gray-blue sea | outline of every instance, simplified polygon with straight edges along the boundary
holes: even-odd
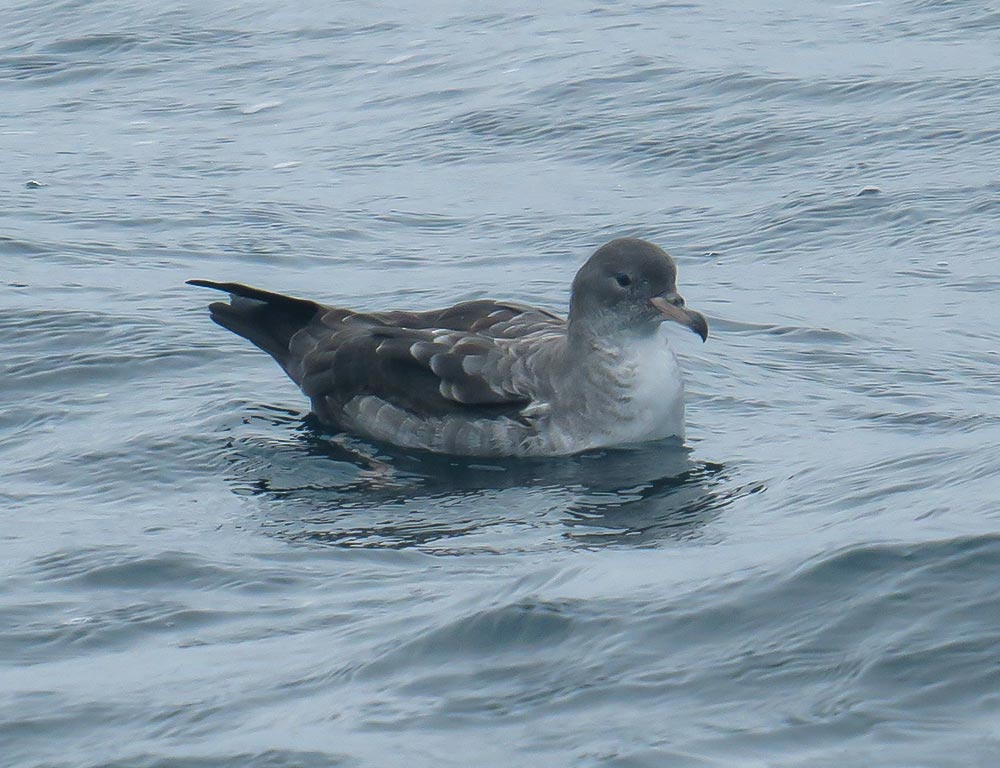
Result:
[[[15,768],[565,767],[600,768],[993,768],[1000,761],[1000,8],[992,0],[496,2],[343,2],[256,0],[11,0],[0,8],[0,766]],[[708,344],[679,328],[674,338],[687,378],[688,442],[535,461],[473,461],[397,450],[317,429],[303,397],[267,356],[208,320],[209,292],[183,285],[186,278],[236,281],[363,309],[427,309],[477,297],[515,298],[564,312],[573,272],[600,243],[624,234],[654,240],[678,260],[682,293],[712,324]]]

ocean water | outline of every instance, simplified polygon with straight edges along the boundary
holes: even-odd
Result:
[[[875,0],[871,2],[342,3],[14,0],[0,11],[0,648],[0,764],[13,768],[373,766],[778,767],[1000,766],[1000,129],[1000,11],[987,0]],[[709,343],[677,333],[688,389],[688,442],[539,462],[465,461],[398,451],[317,430],[299,393],[266,356],[207,320],[208,292],[183,285],[186,278],[234,280],[360,308],[429,308],[480,296],[518,298],[563,311],[573,271],[601,243],[621,234],[651,238],[676,256],[684,297],[711,320]]]

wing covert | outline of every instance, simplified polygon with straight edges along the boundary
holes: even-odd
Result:
[[[408,328],[374,322],[359,319],[337,318],[338,329],[324,317],[319,327],[302,331],[312,337],[294,341],[304,352],[299,365],[301,390],[314,400],[329,399],[335,406],[342,406],[357,396],[374,396],[415,415],[438,416],[475,411],[485,417],[515,416],[532,401],[531,393],[520,391],[513,385],[510,370],[516,362],[495,339],[448,329]]]

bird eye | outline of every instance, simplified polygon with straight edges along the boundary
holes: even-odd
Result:
[[[623,273],[619,273],[615,275],[615,279],[619,286],[624,287],[629,287],[632,283],[632,278],[627,274]]]

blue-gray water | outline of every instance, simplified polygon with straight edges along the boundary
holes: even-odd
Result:
[[[252,766],[797,766],[994,766],[1000,763],[1000,159],[1000,11],[988,0],[701,2],[432,4],[20,0],[0,9],[0,367],[0,764],[7,766]],[[479,464],[398,452],[320,434],[305,417],[304,400],[266,356],[208,321],[208,292],[182,285],[187,277],[236,280],[363,308],[427,308],[481,295],[522,298],[561,310],[574,269],[599,243],[625,233],[654,239],[678,258],[683,294],[713,322],[709,344],[677,334],[688,378],[689,452],[663,445],[555,461]]]

